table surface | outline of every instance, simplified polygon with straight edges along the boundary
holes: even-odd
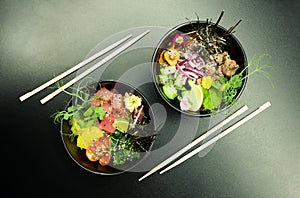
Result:
[[[120,197],[289,197],[293,198],[300,197],[300,143],[299,123],[300,111],[299,72],[299,12],[300,0],[237,1],[197,0],[132,1],[128,0],[92,1],[22,1],[0,1],[0,65],[2,128],[2,161],[5,185],[2,191],[7,198],[18,193],[32,197],[50,197],[59,196],[80,197],[84,196],[95,197],[105,196]],[[203,152],[162,175],[155,173],[141,182],[137,181],[151,167],[224,118],[224,114],[207,118],[192,118],[181,115],[165,104],[154,88],[147,64],[151,57],[156,40],[162,32],[190,19],[196,19],[196,14],[203,20],[209,18],[216,21],[222,9],[226,12],[219,24],[227,28],[242,19],[234,34],[242,44],[249,60],[257,55],[268,54],[272,57],[265,61],[273,67],[269,70],[273,85],[262,75],[258,73],[249,78],[243,94],[232,110],[246,104],[251,112],[266,101],[271,101],[271,107],[234,131]],[[18,101],[20,96],[78,63],[101,46],[128,32],[136,33],[147,28],[154,30],[144,42],[123,53],[102,71],[100,79],[115,78],[137,83],[153,105],[161,126],[155,148],[144,167],[118,175],[106,176],[91,173],[78,166],[66,152],[59,132],[60,126],[54,123],[50,115],[65,106],[69,96],[62,93],[45,104],[40,104],[39,100],[52,91],[53,87],[42,91],[23,102]],[[137,72],[133,79],[129,71]],[[71,74],[70,78],[77,74]]]

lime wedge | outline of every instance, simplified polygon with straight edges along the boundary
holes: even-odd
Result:
[[[197,85],[192,81],[189,80],[188,82],[191,88],[191,89],[188,94],[189,98],[189,101],[192,103],[191,106],[190,110],[192,111],[196,111],[199,110],[203,102],[203,92],[201,86],[202,85]]]
[[[114,124],[116,128],[117,129],[122,132],[127,132],[129,128],[130,121],[128,119],[120,118],[116,118],[116,120]]]

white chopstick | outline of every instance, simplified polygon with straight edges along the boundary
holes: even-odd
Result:
[[[194,146],[199,143],[203,140],[208,137],[216,131],[235,118],[243,113],[248,109],[247,105],[245,105],[239,109],[229,116],[206,132],[190,143],[178,151],[162,162],[156,166],[143,176],[140,179],[139,177],[139,181],[141,181],[147,177],[154,173],[168,164],[177,158],[185,152],[190,149]]]
[[[139,40],[151,31],[148,30],[137,36],[123,45],[107,56],[91,67],[80,74],[64,85],[42,99],[39,101],[43,104],[44,104],[57,95],[64,90],[83,78],[101,66],[116,56],[129,47]]]
[[[37,93],[46,88],[52,84],[56,82],[70,74],[89,63],[99,57],[118,46],[130,38],[133,35],[129,35],[118,41],[114,43],[102,50],[84,60],[71,68],[67,70],[61,74],[43,84],[29,92],[19,97],[19,101],[23,101],[27,99]]]
[[[207,142],[203,144],[196,149],[189,153],[172,164],[160,172],[160,174],[162,174],[171,169],[182,163],[188,159],[201,151],[210,145],[214,143],[222,138],[234,130],[260,113],[272,105],[271,104],[270,102],[266,102],[254,111],[249,114],[243,118],[239,121],[232,125],[221,133],[217,135],[213,138],[211,139]]]

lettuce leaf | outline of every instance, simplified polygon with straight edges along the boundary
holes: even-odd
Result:
[[[202,104],[205,109],[211,111],[219,107],[219,106],[222,101],[222,91],[219,90],[212,87],[209,89],[203,89],[203,93],[204,97],[203,104]]]

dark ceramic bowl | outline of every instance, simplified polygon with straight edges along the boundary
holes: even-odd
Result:
[[[221,112],[227,109],[232,106],[235,102],[241,95],[246,85],[247,78],[243,79],[241,89],[240,87],[235,96],[235,101],[229,105],[222,102],[216,111],[209,111],[201,109],[197,111],[185,110],[181,110],[180,107],[179,100],[169,99],[165,94],[162,89],[163,84],[159,80],[158,76],[160,72],[161,65],[159,63],[160,53],[161,55],[162,51],[167,49],[175,34],[186,33],[190,32],[195,30],[194,27],[204,27],[207,22],[205,21],[192,21],[190,22],[186,22],[179,25],[173,28],[162,37],[154,51],[152,58],[152,74],[155,86],[158,92],[163,99],[168,105],[174,109],[179,112],[190,116],[203,117],[208,117],[213,115],[217,112]],[[231,58],[231,59],[235,60],[239,67],[238,71],[235,73],[238,73],[244,69],[247,65],[247,58],[244,50],[242,45],[236,37],[232,34],[227,34],[229,35],[223,37],[226,39],[226,44],[223,51],[227,51]],[[217,25],[215,29],[218,35],[225,33],[227,29],[219,25]],[[243,77],[248,74],[248,69],[246,68],[243,73]]]
[[[69,136],[71,133],[71,126],[68,120],[64,120],[61,125],[62,139],[64,145],[69,155],[79,166],[88,171],[94,173],[102,175],[113,175],[122,173],[131,169],[140,163],[144,159],[146,158],[148,154],[151,149],[154,142],[154,137],[148,144],[144,145],[146,150],[145,152],[140,152],[140,158],[136,159],[132,161],[129,161],[122,165],[112,165],[112,161],[111,163],[105,166],[100,165],[98,161],[94,162],[88,160],[85,153],[85,149],[80,149],[76,144],[77,137],[73,141]],[[143,129],[138,128],[138,130],[143,130],[138,133],[143,137],[153,137],[155,132],[154,117],[152,110],[149,103],[143,94],[139,90],[128,84],[123,82],[117,81],[103,81],[98,83],[93,83],[88,86],[88,91],[89,89],[91,95],[93,94],[102,87],[104,87],[110,90],[114,88],[123,95],[127,92],[128,93],[132,93],[142,98],[142,103],[144,112],[146,119],[146,123],[143,127]],[[67,105],[66,108],[74,104],[74,100],[72,98]]]

